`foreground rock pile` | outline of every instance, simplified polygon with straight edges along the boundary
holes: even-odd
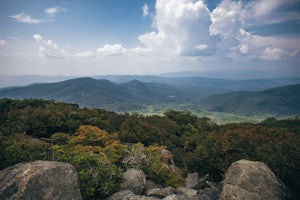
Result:
[[[199,179],[198,177],[198,173],[189,174],[184,182],[186,182],[185,187],[181,187],[176,189],[171,187],[167,187],[163,188],[162,186],[155,184],[152,180],[147,180],[145,174],[141,170],[135,169],[128,169],[123,175],[122,190],[114,194],[106,200],[156,200],[160,199],[169,200],[180,200],[213,199],[217,199],[219,194],[221,190],[220,184],[212,183],[207,180],[208,176],[203,177]],[[208,187],[204,189],[205,184]]]
[[[161,199],[166,200],[241,200],[283,200],[292,199],[285,186],[276,176],[267,165],[261,162],[257,162],[245,160],[240,160],[231,165],[225,175],[225,180],[220,183],[216,183],[208,181],[208,175],[203,177],[198,178],[198,173],[194,173],[188,174],[185,182],[185,186],[176,189],[171,187],[166,187],[164,188],[154,183],[150,180],[146,180],[145,174],[141,171],[137,169],[130,169],[123,174],[122,190],[114,194],[106,200],[157,200]]]
[[[256,162],[245,160],[241,160],[232,164],[225,175],[225,180],[220,183],[210,182],[207,175],[199,178],[198,173],[188,174],[185,182],[185,186],[179,188],[163,187],[146,178],[144,172],[138,169],[129,169],[123,174],[123,178],[121,186],[122,190],[110,196],[107,200],[160,200],[158,199],[168,200],[238,200],[242,199],[249,200],[287,200],[292,198],[284,185],[275,175],[268,166],[261,162]],[[62,199],[66,200],[70,199],[77,200],[82,200],[77,181],[77,175],[75,169],[72,165],[60,162],[40,161],[18,164],[0,171],[0,199],[25,199],[55,200]]]

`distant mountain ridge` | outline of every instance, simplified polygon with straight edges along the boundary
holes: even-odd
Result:
[[[33,84],[28,86],[5,89],[0,92],[0,98],[15,98],[19,99],[30,98],[53,99],[65,102],[76,103],[81,106],[101,108],[116,111],[127,111],[139,109],[146,104],[167,103],[170,101],[175,101],[169,96],[175,96],[177,91],[170,86],[159,84],[155,84],[143,83],[139,81],[132,81],[122,84],[117,84],[105,79],[81,78],[77,78],[55,83]],[[174,93],[171,93],[173,89]]]
[[[272,114],[279,116],[300,115],[300,84],[295,84],[297,85],[292,85],[280,87],[275,88],[256,92],[252,91],[242,91],[226,93],[226,94],[215,95],[205,99],[201,100],[200,104],[208,110],[213,111],[247,115],[255,115],[263,113],[267,113]]]
[[[146,76],[129,76],[121,79],[126,82],[117,83],[104,79],[96,79],[87,77],[73,79],[52,83],[37,83],[22,87],[4,88],[0,90],[0,98],[15,98],[20,99],[31,98],[52,99],[65,102],[78,104],[83,107],[96,108],[100,108],[112,111],[123,112],[128,112],[140,110],[147,106],[156,105],[182,105],[186,104],[195,105],[200,109],[219,112],[233,113],[243,115],[253,115],[265,113],[272,114],[277,116],[300,115],[300,93],[299,84],[264,90],[260,88],[270,87],[274,85],[283,85],[287,83],[300,81],[300,79],[248,80],[242,81],[235,81],[219,79],[209,79],[197,77],[186,77],[170,78]],[[144,82],[138,79],[144,80]],[[128,81],[124,80],[131,79]]]

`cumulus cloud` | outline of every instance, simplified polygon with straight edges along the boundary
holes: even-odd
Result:
[[[149,49],[153,52],[162,52],[173,55],[206,55],[208,50],[210,50],[211,40],[207,27],[209,26],[210,22],[209,10],[203,0],[194,1],[192,0],[156,0],[156,14],[154,18],[154,26],[156,31],[139,36],[139,40]],[[203,44],[210,48],[197,48],[197,46]]]
[[[149,15],[149,8],[147,4],[144,4],[142,8],[144,18],[145,17]]]
[[[35,19],[30,16],[30,15],[24,13],[20,13],[12,16],[9,17],[13,20],[17,22],[25,23],[30,24],[38,24],[44,21],[40,19]]]
[[[217,36],[221,39],[217,43],[219,56],[227,56],[232,58],[236,58],[241,56],[245,56],[251,59],[278,60],[288,56],[294,56],[298,53],[300,48],[298,47],[299,43],[297,39],[285,38],[282,36],[261,36],[245,31],[250,24],[249,19],[253,21],[257,20],[261,17],[264,16],[268,17],[268,15],[281,6],[292,3],[294,0],[283,1],[279,0],[275,0],[271,2],[268,0],[255,0],[243,5],[241,1],[223,0],[210,14],[211,20],[211,24],[209,28],[210,34]]]
[[[53,59],[64,58],[66,57],[66,53],[64,50],[60,49],[58,45],[51,40],[44,40],[42,36],[38,34],[34,34],[33,37],[33,38],[37,43],[39,46],[39,54],[42,56]]]
[[[128,49],[124,48],[121,44],[106,44],[102,47],[97,49],[97,53],[100,55],[105,56],[114,56],[125,55],[125,54],[127,50]]]
[[[210,14],[210,16],[212,23],[209,28],[210,34],[213,35],[220,35],[226,38],[226,37],[230,37],[234,32],[238,31],[241,23],[241,18],[240,14],[242,10],[242,4],[240,1],[236,2],[229,0],[225,0],[219,4]]]
[[[288,1],[274,0],[273,4],[268,0],[237,1],[235,0],[223,0],[218,4],[214,10],[210,11],[207,7],[204,0],[157,0],[155,7],[156,11],[153,17],[153,25],[154,31],[139,35],[138,40],[144,45],[136,48],[127,48],[120,44],[106,44],[94,51],[81,52],[77,54],[78,57],[105,56],[155,56],[161,59],[165,59],[179,57],[193,59],[209,60],[216,59],[222,60],[224,57],[234,59],[241,57],[251,59],[276,60],[298,55],[300,51],[300,42],[299,38],[292,38],[277,36],[262,36],[246,31],[253,21],[262,17],[268,17],[281,6],[292,4],[295,0],[286,0]],[[146,16],[150,13],[146,3],[143,7],[143,15]]]

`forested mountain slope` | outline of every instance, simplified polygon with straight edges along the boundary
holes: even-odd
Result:
[[[204,99],[200,103],[203,107],[211,111],[224,112],[239,114],[248,115],[255,115],[260,114],[267,113],[279,116],[300,115],[300,83],[295,85],[285,86],[257,92],[244,91],[227,93],[225,94],[217,95]]]
[[[170,86],[159,84],[143,83],[135,80],[122,84],[117,84],[108,80],[87,78],[79,78],[55,83],[33,84],[29,86],[10,88],[0,91],[0,97],[13,98],[19,99],[32,98],[51,99],[71,103],[76,103],[80,105],[92,108],[94,107],[117,111],[128,111],[140,108],[144,105],[160,103],[167,103],[175,100],[175,97],[180,93]]]

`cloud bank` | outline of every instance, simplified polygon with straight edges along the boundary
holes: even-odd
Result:
[[[282,21],[299,18],[293,13],[278,9],[282,7],[292,5],[298,0],[261,0],[245,1],[223,0],[213,10],[209,10],[204,0],[157,0],[155,6],[155,14],[153,17],[153,25],[154,31],[143,34],[137,37],[141,44],[140,46],[133,48],[127,48],[120,44],[105,44],[94,51],[80,52],[76,54],[78,57],[105,56],[149,56],[166,57],[199,58],[204,60],[223,59],[243,59],[278,60],[299,55],[300,49],[300,41],[298,37],[274,36],[263,36],[247,31],[249,27],[259,24],[272,24],[274,21],[269,20],[276,15],[278,21]],[[146,3],[142,8],[143,12],[143,17],[149,15],[149,8]]]

